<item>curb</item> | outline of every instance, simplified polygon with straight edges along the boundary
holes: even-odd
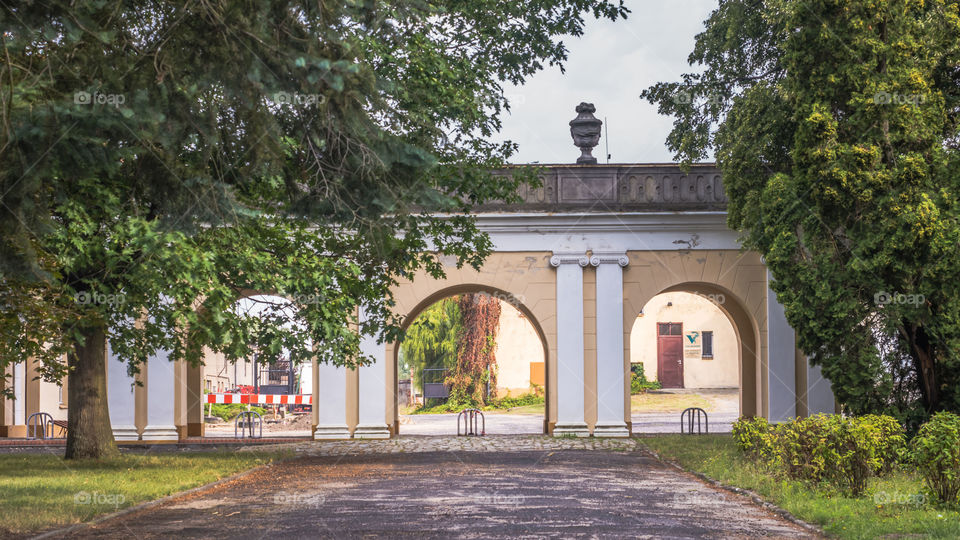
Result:
[[[101,523],[110,520],[157,506],[181,497],[205,491],[254,473],[274,466],[290,458],[281,458],[276,461],[255,467],[209,483],[146,502],[108,514],[102,515],[90,521],[76,524],[64,528],[48,531],[29,538],[37,540],[60,537]]]
[[[753,503],[802,528],[823,538],[828,537],[826,533],[819,527],[798,518],[789,512],[765,500],[758,494],[750,490],[724,484],[699,472],[686,469],[674,461],[663,458],[656,452],[643,444],[643,450],[649,453],[659,461],[685,473],[692,475],[711,486],[731,493],[749,498]]]

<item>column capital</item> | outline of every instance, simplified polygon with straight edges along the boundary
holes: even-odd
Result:
[[[590,264],[595,267],[604,264],[616,263],[621,267],[626,267],[629,263],[629,259],[624,251],[611,252],[594,251],[590,258]]]
[[[589,263],[589,259],[585,253],[577,252],[555,252],[550,259],[551,266],[558,267],[562,264],[571,264],[576,263],[585,268]]]

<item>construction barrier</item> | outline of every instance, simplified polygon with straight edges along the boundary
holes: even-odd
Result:
[[[312,405],[312,395],[259,394],[240,394],[210,393],[206,395],[206,403],[213,404],[239,404],[262,405]]]

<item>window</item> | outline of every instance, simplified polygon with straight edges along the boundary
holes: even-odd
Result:
[[[658,333],[663,336],[668,335],[674,335],[678,336],[682,335],[682,323],[658,323]]]
[[[702,342],[702,358],[713,358],[713,331],[703,331],[701,336]]]

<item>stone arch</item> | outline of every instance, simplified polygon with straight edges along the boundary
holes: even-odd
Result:
[[[424,309],[441,299],[458,294],[485,292],[509,302],[526,317],[539,337],[544,351],[546,406],[543,429],[546,434],[551,424],[556,422],[556,322],[556,274],[549,265],[550,252],[495,252],[489,256],[480,271],[469,268],[446,268],[446,278],[436,280],[422,272],[394,287],[395,304],[393,311],[402,317],[404,330]],[[399,413],[397,402],[398,366],[398,345],[389,342],[386,346],[387,374],[386,418],[392,423],[391,432],[397,434]]]
[[[722,294],[723,302],[715,303],[731,323],[738,341],[738,355],[741,416],[765,416],[767,408],[767,381],[763,375],[767,363],[765,342],[766,338],[766,271],[758,254],[729,250],[713,251],[669,252],[639,252],[631,254],[631,264],[625,274],[624,292],[625,374],[629,372],[630,354],[629,335],[638,316],[645,305],[657,294],[672,292],[683,292],[718,297]],[[625,391],[629,397],[629,374]],[[625,413],[629,419],[629,398]]]

